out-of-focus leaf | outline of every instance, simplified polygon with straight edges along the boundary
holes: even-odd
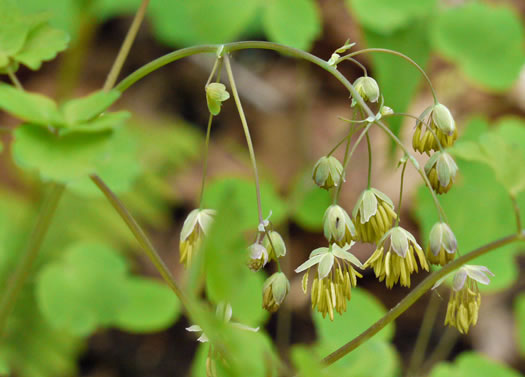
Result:
[[[447,363],[441,363],[431,372],[431,377],[454,377],[458,376],[465,377],[477,377],[481,376],[486,377],[522,377],[520,373],[505,365],[490,359],[480,353],[472,352],[462,352],[455,360],[453,364]],[[451,375],[444,372],[449,372],[452,371]]]
[[[37,294],[40,309],[48,322],[58,329],[66,330],[74,334],[84,336],[88,335],[100,326],[108,326],[116,319],[126,302],[122,294],[126,269],[126,265],[122,257],[103,245],[98,244],[80,243],[67,250],[62,259],[46,266],[38,275]]]
[[[120,92],[116,90],[112,90],[110,91],[97,91],[87,96],[68,101],[61,106],[61,110],[68,125],[72,126],[78,123],[87,122],[101,113],[111,106],[120,96]]]
[[[168,2],[152,2],[149,9],[153,22],[154,33],[161,41],[171,46],[177,45],[182,46],[206,43],[224,43],[233,41],[238,37],[253,19],[260,4],[260,0],[245,0],[240,7],[236,0],[205,0],[195,1],[173,0]],[[204,14],[206,15],[206,22],[197,22]]]
[[[315,1],[311,0],[268,0],[264,6],[264,16],[263,20],[266,33],[272,41],[305,50],[309,50],[313,42],[319,35],[321,31],[321,21],[319,11]]]
[[[320,361],[320,357],[316,355],[310,350],[303,346],[296,346],[292,348],[291,357],[295,367],[301,376],[308,377],[322,377],[334,376],[324,369]]]
[[[516,227],[513,208],[508,194],[488,167],[480,164],[458,159],[459,175],[450,191],[439,199],[446,213],[451,227],[456,236],[460,250],[464,253],[468,252],[487,243],[512,233]],[[492,280],[490,285],[480,285],[480,290],[491,291],[504,289],[516,280],[518,273],[514,257],[516,250],[516,245],[509,245],[475,259],[472,263],[485,265],[496,275]],[[422,226],[422,233],[427,240],[431,228],[438,219],[432,199],[426,188],[422,186],[418,192],[418,203],[416,207],[416,214]],[[467,142],[477,139],[488,126],[484,119],[474,118],[468,125],[466,130]],[[519,195],[518,200],[521,208],[525,208],[525,198]]]
[[[253,181],[240,178],[234,178],[230,177],[216,180],[208,184],[205,190],[204,201],[206,208],[217,208],[225,197],[226,193],[236,200],[238,211],[236,214],[236,220],[242,230],[256,229],[259,221],[257,211],[257,206],[255,186]],[[261,191],[263,214],[265,218],[272,210],[271,222],[276,225],[282,222],[286,217],[286,206],[271,184],[264,182],[261,185]]]
[[[525,294],[522,294],[516,298],[515,309],[515,318],[517,323],[518,333],[518,340],[521,353],[525,355]]]
[[[149,332],[162,330],[170,326],[175,320],[180,313],[180,307],[179,302],[173,292],[165,285],[154,280],[136,277],[126,279],[124,284],[122,293],[125,299],[125,303],[119,311],[115,321],[115,325],[124,330],[131,332]]]
[[[438,16],[432,30],[433,44],[444,56],[458,64],[467,77],[489,90],[500,91],[507,89],[516,81],[525,62],[524,33],[523,26],[516,12],[504,5],[491,5],[479,2],[466,2],[468,3],[447,10]]]
[[[378,83],[386,105],[390,107],[397,113],[405,113],[422,79],[421,74],[416,68],[400,57],[384,53],[370,53],[374,69],[372,73]],[[398,51],[410,57],[424,69],[427,64],[430,54],[430,48],[428,38],[428,20],[412,21],[409,25],[390,34],[384,35],[369,29],[365,29],[365,37],[369,47],[386,48]],[[403,119],[402,117],[389,117],[387,122],[394,133],[399,135]],[[397,6],[397,1],[390,4]],[[396,146],[393,141],[392,147]]]
[[[375,32],[383,34],[388,34],[407,26],[411,23],[422,19],[429,15],[435,8],[436,4],[436,0],[398,0],[394,2],[390,0],[346,0],[347,5],[350,9],[352,15],[356,16],[360,24]]]
[[[323,225],[323,217],[326,210],[330,205],[332,201],[330,193],[328,191],[320,189],[313,183],[310,171],[304,174],[301,174],[292,188],[292,192],[289,194],[290,212],[293,220],[297,222],[299,225],[308,230],[315,231],[322,229]]]
[[[82,10],[86,11],[85,6],[83,7],[81,2],[74,0],[55,0],[51,1],[33,0],[17,0],[17,5],[25,14],[38,14],[43,12],[50,16],[49,21],[51,25],[66,31],[73,37],[76,35],[79,23],[79,17]]]

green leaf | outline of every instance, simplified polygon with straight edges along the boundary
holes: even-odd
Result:
[[[325,370],[320,361],[320,357],[316,355],[310,350],[303,346],[294,346],[291,353],[291,357],[295,367],[300,375],[306,377],[316,377],[325,376],[323,377],[334,376]]]
[[[57,109],[56,104],[48,98],[39,94],[25,92],[3,83],[0,83],[0,109],[5,111],[23,120],[44,126],[61,122],[61,116]]]
[[[245,0],[240,7],[236,0],[203,0],[197,1],[174,0],[167,2],[151,2],[149,10],[153,23],[154,31],[158,39],[171,46],[176,45],[184,46],[205,43],[225,43],[235,40],[252,21],[260,4],[260,0]],[[206,22],[196,22],[204,13],[206,17]]]
[[[306,50],[310,49],[314,41],[321,34],[321,19],[317,5],[314,0],[270,0],[265,3],[264,8],[263,20],[265,31],[271,40],[275,42],[291,46],[299,49]]]
[[[64,31],[53,28],[46,24],[42,24],[32,29],[28,35],[23,48],[14,55],[14,59],[34,70],[39,69],[43,61],[53,60],[59,52],[65,50],[69,41],[69,37]]]
[[[40,309],[47,320],[56,328],[66,330],[78,335],[85,336],[96,330],[100,326],[110,325],[118,315],[126,300],[121,294],[123,287],[126,270],[126,265],[123,258],[110,249],[103,245],[91,243],[79,243],[66,250],[62,259],[46,266],[39,272],[37,280],[37,296]]]
[[[313,312],[313,319],[318,335],[320,344],[336,349],[355,337],[365,330],[385,314],[386,310],[376,298],[365,290],[360,288],[352,288],[352,297],[348,305],[347,311],[340,316],[336,315],[333,322],[323,318],[321,314],[317,312]],[[374,339],[387,340],[392,338],[394,331],[393,323],[388,325],[375,336]]]
[[[125,302],[119,311],[115,321],[116,326],[128,332],[150,332],[164,330],[173,323],[180,313],[180,304],[173,292],[165,285],[154,280],[136,277],[126,279],[123,288],[122,294]]]
[[[459,175],[450,192],[440,198],[451,227],[456,236],[460,250],[464,253],[471,251],[485,244],[507,235],[515,230],[516,225],[511,202],[507,193],[487,166],[463,160],[458,158]],[[517,279],[518,271],[514,258],[517,251],[517,245],[508,245],[494,252],[488,253],[472,261],[473,264],[481,264],[486,266],[496,275],[488,286],[480,285],[480,290],[487,291],[501,290],[511,285]],[[432,199],[426,188],[422,186],[418,192],[417,199],[416,214],[422,226],[422,233],[427,240],[431,228],[438,219]],[[486,122],[479,118],[472,119],[466,128],[467,141],[477,139],[488,126]],[[525,198],[518,196],[520,208],[525,208]]]
[[[370,53],[374,70],[373,74],[378,83],[386,105],[398,113],[406,112],[422,79],[420,72],[413,66],[400,57],[384,53]],[[365,37],[369,47],[389,48],[405,54],[411,58],[424,69],[427,64],[430,54],[430,48],[428,38],[428,20],[410,22],[411,24],[388,35],[384,35],[369,29],[365,28]],[[388,117],[389,128],[398,136],[403,122],[403,117]],[[391,2],[392,6],[398,2]],[[393,141],[391,147],[395,146]]]
[[[462,352],[456,359],[453,364],[445,363],[438,364],[437,373],[435,368],[431,373],[431,377],[441,377],[450,376],[454,377],[458,376],[465,377],[477,377],[481,376],[486,377],[522,377],[520,373],[501,363],[490,359],[480,353],[472,352]],[[443,372],[452,370],[454,374],[446,374]],[[446,368],[438,367],[445,364]]]
[[[13,158],[20,167],[31,171],[36,169],[43,178],[64,182],[68,182],[72,180],[81,178],[96,172],[97,168],[111,153],[112,143],[114,132],[92,133],[72,133],[61,136],[54,134],[43,128],[34,125],[26,124],[16,129],[14,133],[15,138],[12,148]]]
[[[13,1],[5,0],[0,3],[0,14],[2,14],[2,21],[0,24],[0,54],[6,57],[11,56],[20,50],[23,46],[31,27],[31,18],[24,18],[20,13]],[[0,65],[1,69],[3,65]]]
[[[300,175],[293,187],[288,199],[290,206],[290,211],[292,219],[302,227],[310,231],[317,231],[322,229],[323,225],[323,217],[326,210],[332,203],[331,195],[328,191],[320,189],[313,183],[310,170],[304,174]]]
[[[433,44],[444,56],[457,64],[469,79],[489,90],[502,91],[510,88],[517,79],[525,61],[524,35],[523,26],[517,13],[507,6],[487,4],[479,2],[467,2],[466,4],[452,8],[439,15],[432,29]]]
[[[51,25],[60,29],[64,30],[74,37],[78,31],[79,25],[78,21],[81,15],[85,14],[90,8],[78,1],[72,0],[55,0],[51,1],[33,0],[17,0],[17,5],[25,14],[38,14],[43,12],[47,15],[49,15],[49,21]]]
[[[236,220],[243,231],[257,228],[258,222],[257,206],[255,186],[252,180],[228,177],[216,180],[212,182],[206,187],[204,195],[204,206],[207,208],[218,208],[227,194],[236,199],[238,207],[238,212],[236,215]],[[282,222],[286,217],[286,205],[278,195],[274,187],[270,183],[262,182],[261,189],[263,216],[266,217],[272,210],[271,222],[276,225]]]
[[[116,90],[109,91],[97,91],[85,97],[71,100],[65,103],[61,106],[61,110],[68,125],[72,126],[78,123],[86,122],[99,115],[115,102],[120,96],[120,92]]]
[[[399,0],[395,1],[387,0],[346,0],[346,4],[357,18],[360,24],[373,31],[382,34],[389,34],[407,26],[413,22],[421,20],[433,12],[436,6],[436,0]]]
[[[68,129],[60,129],[61,136],[71,132],[84,132],[89,133],[105,131],[111,130],[116,128],[121,125],[130,117],[130,113],[126,111],[119,111],[121,112],[105,113],[87,122],[75,125]]]
[[[515,318],[517,323],[518,331],[518,341],[521,353],[525,356],[525,294],[521,294],[516,298],[515,307]]]

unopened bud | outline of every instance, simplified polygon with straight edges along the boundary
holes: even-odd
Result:
[[[318,186],[327,190],[340,185],[344,179],[343,166],[335,157],[331,156],[322,156],[317,162],[314,167],[312,175],[314,181]]]
[[[230,95],[226,89],[225,85],[221,83],[211,83],[206,86],[206,95],[208,108],[211,114],[215,116],[219,114],[221,109],[222,103],[223,102],[230,98]]]
[[[331,205],[325,212],[323,220],[324,226],[324,234],[329,243],[336,243],[340,246],[344,246],[346,244],[350,244],[356,237],[356,232],[355,227],[347,212],[339,205]]]
[[[433,188],[438,194],[442,194],[448,192],[452,185],[458,170],[458,168],[453,158],[446,152],[436,152],[427,162],[425,165],[425,172]]]
[[[285,274],[281,272],[275,273],[266,280],[263,287],[263,308],[271,312],[275,312],[277,311],[287,295],[290,289],[290,284]]]
[[[267,235],[263,238],[263,246],[267,249],[269,258],[275,260],[286,255],[286,247],[283,239],[279,233],[275,231],[269,231]]]
[[[355,88],[364,101],[377,102],[379,98],[380,94],[379,86],[376,81],[372,78],[368,76],[364,76],[357,79],[353,84]]]

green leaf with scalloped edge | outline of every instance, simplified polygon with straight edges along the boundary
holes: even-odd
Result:
[[[90,243],[77,243],[66,250],[62,258],[44,267],[39,273],[37,279],[37,298],[40,310],[49,323],[58,329],[63,329],[80,336],[87,336],[101,326],[108,326],[113,323],[126,303],[126,299],[123,295],[127,267],[124,258],[102,244]]]
[[[457,64],[469,79],[489,90],[502,91],[510,88],[517,79],[525,61],[524,32],[523,25],[517,13],[507,5],[495,5],[478,2],[469,2],[465,4],[451,8],[438,15],[432,27],[432,39],[434,47],[446,57]]]
[[[456,236],[460,250],[464,253],[471,251],[483,245],[514,232],[516,227],[513,209],[508,193],[498,181],[489,167],[475,162],[466,161],[458,157],[456,161],[459,167],[459,174],[452,188],[447,194],[440,197],[440,201],[444,209],[452,229]],[[518,269],[514,260],[514,255],[518,252],[516,244],[503,247],[475,259],[470,263],[486,265],[495,275],[488,286],[479,285],[482,291],[495,291],[504,289],[512,284],[518,276]],[[432,226],[439,220],[431,197],[426,188],[422,186],[418,189],[417,199],[418,203],[415,207],[415,213],[420,222],[426,245],[428,244],[428,235]],[[489,128],[485,119],[475,118],[468,123],[464,134],[457,143],[476,141],[481,134]],[[517,197],[521,209],[525,208],[525,197],[521,195]]]
[[[525,356],[525,294],[521,293],[516,299],[515,304],[515,318],[517,325],[518,333],[517,331],[518,337],[518,342],[521,353]]]
[[[70,100],[61,105],[60,109],[63,114],[65,120],[69,126],[73,126],[79,123],[87,122],[97,116],[108,108],[120,97],[121,93],[117,90],[105,91],[100,90],[92,93],[87,96]]]
[[[444,362],[437,365],[431,373],[430,377],[477,377],[481,376],[486,377],[520,377],[524,376],[517,371],[509,367],[504,364],[489,358],[480,353],[474,352],[463,352],[455,359],[453,363],[448,363]],[[452,372],[452,374],[446,374]]]
[[[44,178],[63,182],[67,182],[84,177],[97,171],[97,167],[107,158],[111,156],[114,137],[114,132],[109,131],[100,133],[71,133],[63,136],[59,136],[41,127],[25,124],[15,130],[12,148],[12,155],[14,160],[21,168],[31,171],[36,171]]]
[[[178,45],[183,46],[206,43],[226,43],[237,39],[247,26],[253,20],[261,2],[260,0],[244,0],[241,7],[236,0],[203,0],[195,1],[174,0],[167,2],[151,2],[149,9],[149,13],[153,21],[152,26],[158,39],[171,46]],[[205,14],[207,22],[196,22]]]
[[[400,113],[406,112],[422,80],[420,72],[412,65],[400,57],[384,53],[369,53],[373,66],[373,75],[378,83],[386,105],[392,108],[395,112]],[[428,38],[428,19],[420,21],[413,21],[409,25],[390,34],[384,35],[369,29],[365,28],[365,37],[369,47],[386,48],[401,52],[408,56],[425,69],[430,55],[430,48]],[[395,134],[399,136],[404,117],[389,117],[386,121],[390,128]],[[395,148],[393,140],[390,147]]]
[[[398,0],[394,1],[388,0],[346,0],[346,3],[352,13],[358,20],[360,24],[377,33],[386,34],[392,33],[413,23],[425,18],[435,10],[436,4],[436,0]]]
[[[304,50],[310,49],[314,41],[321,33],[321,19],[317,4],[314,0],[269,0],[264,3],[263,18],[263,23],[265,31],[270,40]]]
[[[164,284],[155,280],[138,277],[131,277],[126,279],[122,287],[121,295],[124,296],[124,303],[119,310],[114,322],[116,326],[125,331],[137,333],[159,331],[168,328],[176,319],[180,313],[180,305],[178,300],[172,291]]]
[[[238,205],[237,221],[242,230],[256,229],[259,223],[257,210],[257,206],[255,186],[252,180],[234,177],[227,177],[215,180],[207,184],[204,195],[204,207],[209,208],[218,208],[224,198],[225,193],[229,193],[233,197],[235,197]],[[276,225],[282,222],[287,216],[287,210],[286,205],[280,197],[273,186],[267,182],[262,182],[260,186],[261,190],[263,217],[266,218],[272,211],[272,214],[269,220]]]

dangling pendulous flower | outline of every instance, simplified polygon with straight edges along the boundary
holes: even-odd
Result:
[[[376,189],[370,188],[362,192],[356,204],[352,213],[357,234],[359,240],[363,242],[367,242],[371,243],[376,242],[392,227],[393,221],[398,217],[395,212],[393,203],[387,195]]]
[[[191,262],[194,253],[200,248],[205,235],[212,223],[215,211],[210,209],[193,209],[184,222],[180,236],[180,242],[179,246],[180,250],[180,262],[182,263],[187,267]]]
[[[456,254],[457,246],[457,239],[447,223],[441,222],[435,224],[432,228],[430,234],[430,244],[426,254],[428,261],[432,264],[443,266],[453,260]]]
[[[440,147],[435,137],[439,138],[442,147],[445,148],[452,146],[457,138],[457,131],[453,117],[447,107],[439,103],[425,109],[423,113],[419,117],[416,123],[416,128],[413,135],[412,143],[414,150],[424,153],[430,154],[432,150],[437,151]]]

